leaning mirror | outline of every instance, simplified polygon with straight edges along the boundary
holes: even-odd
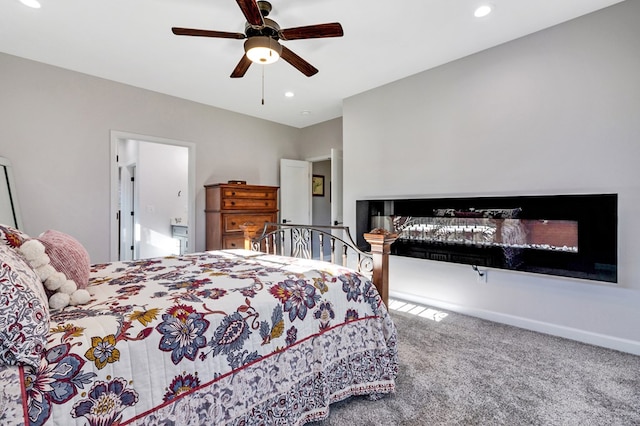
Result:
[[[17,229],[22,229],[22,222],[17,200],[15,186],[11,164],[7,158],[0,157],[0,224],[8,225]]]

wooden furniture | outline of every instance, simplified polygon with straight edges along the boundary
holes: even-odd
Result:
[[[388,297],[389,289],[388,274],[390,246],[397,238],[397,234],[378,228],[364,234],[364,238],[371,246],[371,252],[365,252],[359,249],[350,234],[348,226],[317,226],[271,223],[258,224],[249,222],[239,225],[244,234],[244,248],[248,250],[259,251],[277,255],[325,261],[325,253],[329,252],[329,263],[339,263],[346,267],[350,267],[368,276],[378,291],[384,304],[388,306]]]
[[[228,183],[226,184],[217,184],[205,185],[206,198],[205,205],[206,233],[206,250],[244,248],[244,237],[240,225],[247,222],[257,223],[261,225],[266,222],[277,223],[278,204],[277,193],[278,187]]]

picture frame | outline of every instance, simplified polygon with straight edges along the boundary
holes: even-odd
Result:
[[[325,195],[324,184],[324,176],[322,175],[312,175],[312,195],[315,196],[323,196]]]

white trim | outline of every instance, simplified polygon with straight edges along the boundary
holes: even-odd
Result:
[[[544,333],[585,343],[636,355],[640,355],[640,342],[601,334],[525,318],[479,309],[471,308],[434,299],[426,298],[406,293],[390,291],[389,297],[410,302],[418,303],[467,315],[491,321],[509,325],[533,331]]]
[[[186,147],[188,151],[188,202],[189,208],[188,221],[189,227],[192,231],[188,235],[188,241],[189,251],[193,251],[195,244],[194,238],[196,226],[195,217],[196,217],[195,206],[196,193],[195,188],[196,144],[191,142],[182,141],[165,138],[120,131],[112,130],[110,132],[110,245],[110,257],[111,261],[117,260],[118,246],[118,242],[116,237],[118,234],[118,225],[116,217],[118,208],[118,164],[116,160],[118,143],[119,140],[125,140],[129,139],[142,141]]]

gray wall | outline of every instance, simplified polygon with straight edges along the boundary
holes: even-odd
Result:
[[[331,178],[331,163],[330,159],[325,161],[312,162],[312,173],[315,175],[319,175],[324,176],[324,196],[312,196],[312,223],[315,225],[331,225],[331,205],[330,200]]]
[[[329,158],[332,148],[338,149],[342,149],[342,117],[340,117],[302,129],[304,143],[300,146],[301,154],[301,158],[306,159],[324,157]]]
[[[468,266],[394,257],[391,264],[391,294],[496,320],[640,353],[640,166],[640,57],[638,53],[640,1],[627,1],[595,13],[350,98],[343,103],[345,220],[351,227],[355,223],[355,200],[379,197],[424,197],[594,193],[609,192],[619,193],[619,285],[614,287],[583,281],[491,269],[487,284],[477,284],[475,272]]]
[[[0,53],[0,155],[9,158],[13,165],[18,195],[26,233],[35,236],[48,229],[56,229],[74,236],[86,247],[93,262],[109,261],[110,130],[114,130],[196,143],[196,211],[195,250],[204,250],[204,184],[239,179],[253,184],[278,185],[278,164],[281,157],[299,159],[300,130],[266,121],[35,62]]]

